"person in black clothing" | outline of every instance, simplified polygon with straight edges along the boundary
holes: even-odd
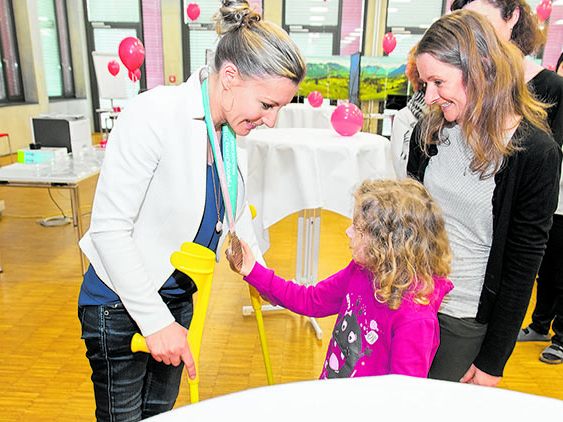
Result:
[[[424,34],[415,51],[417,68],[425,86],[425,100],[431,109],[416,126],[411,139],[407,172],[424,184],[443,210],[453,257],[451,279],[455,287],[440,310],[441,343],[428,377],[489,386],[497,385],[514,347],[530,298],[534,280],[544,253],[558,199],[562,152],[547,127],[545,106],[531,95],[525,83],[523,61],[516,47],[498,37],[493,26],[485,17],[473,11],[461,10],[439,18]]]
[[[531,324],[520,331],[517,341],[549,341],[549,330],[551,325],[555,333],[551,343],[540,355],[540,360],[549,363],[563,363],[563,266],[559,257],[563,244],[563,203],[557,210],[554,216],[553,228],[550,232],[545,256],[538,274],[536,304]],[[543,45],[545,38],[538,26],[537,20],[525,0],[454,0],[450,9],[455,10],[462,8],[475,11],[484,15],[490,20],[501,38],[512,41],[526,56],[534,53]],[[548,122],[555,140],[559,145],[563,145],[563,78],[555,72],[543,68],[529,59],[524,59],[526,83],[535,97],[548,105]]]
[[[549,341],[549,329],[552,328],[554,332],[551,342],[540,354],[540,361],[551,364],[559,364],[563,362],[563,265],[560,254],[563,249],[563,200],[561,192],[563,188],[562,183],[558,209],[554,215],[554,219],[545,255],[538,274],[536,304],[532,316],[532,322],[529,326],[522,329],[518,337],[518,341]],[[555,69],[559,75],[563,75],[563,52],[559,58]]]

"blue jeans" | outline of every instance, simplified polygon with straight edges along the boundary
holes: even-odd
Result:
[[[177,397],[182,374],[183,364],[177,367],[157,362],[148,353],[131,353],[130,342],[133,335],[141,331],[120,302],[114,305],[84,306],[78,308],[78,314],[82,327],[82,338],[85,342],[87,350],[86,354],[92,369],[92,376],[96,405],[96,417],[98,421],[137,421],[172,409]],[[180,299],[164,299],[176,321],[188,329],[193,313],[193,303],[191,297]]]

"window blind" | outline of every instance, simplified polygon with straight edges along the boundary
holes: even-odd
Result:
[[[87,6],[88,18],[90,22],[139,22],[140,20],[139,0],[87,0]]]
[[[328,26],[338,26],[339,22],[339,6],[340,0],[285,0],[285,25]]]
[[[206,50],[215,50],[219,38],[215,30],[214,23],[212,19],[213,15],[218,11],[221,4],[218,0],[182,0],[183,11],[182,20],[184,25],[188,25],[187,35],[189,38],[189,72],[192,73],[198,68],[206,63]],[[200,15],[196,21],[192,22],[187,15],[187,6],[195,1],[200,7]],[[249,3],[260,15],[263,9],[262,4],[262,0],[250,0]]]
[[[40,35],[42,48],[43,66],[45,77],[47,92],[49,97],[59,97],[63,95],[62,71],[61,67],[55,8],[53,0],[38,0],[37,5]]]
[[[333,33],[311,32],[292,32],[291,37],[299,48],[303,56],[308,57],[321,56],[319,57],[331,56],[333,47]]]
[[[193,72],[200,67],[206,64],[206,49],[215,49],[218,39],[216,32],[213,30],[196,30],[194,31],[190,31],[190,70]]]
[[[443,0],[424,0],[423,2],[419,0],[389,0],[387,12],[387,28],[418,28],[423,30],[429,27],[433,21],[440,17],[442,13]],[[416,7],[416,12],[413,11]]]

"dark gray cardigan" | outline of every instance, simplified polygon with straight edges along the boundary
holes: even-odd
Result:
[[[479,369],[493,376],[502,376],[504,367],[513,350],[530,298],[534,281],[544,253],[554,212],[557,208],[562,155],[561,150],[550,135],[523,122],[512,137],[522,149],[510,156],[495,177],[495,187],[492,200],[493,212],[493,237],[476,319],[480,322],[488,324],[486,336],[474,363]],[[420,125],[416,126],[411,139],[407,173],[422,182],[430,157],[424,153],[419,144]],[[434,144],[429,150],[429,155],[435,155],[439,152]]]

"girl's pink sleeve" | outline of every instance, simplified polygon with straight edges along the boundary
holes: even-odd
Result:
[[[348,283],[354,271],[355,265],[352,261],[347,267],[326,279],[319,282],[315,285],[302,285],[279,277],[271,270],[256,263],[251,272],[244,279],[274,304],[278,304],[298,314],[315,317],[323,317],[338,313],[347,289]]]

